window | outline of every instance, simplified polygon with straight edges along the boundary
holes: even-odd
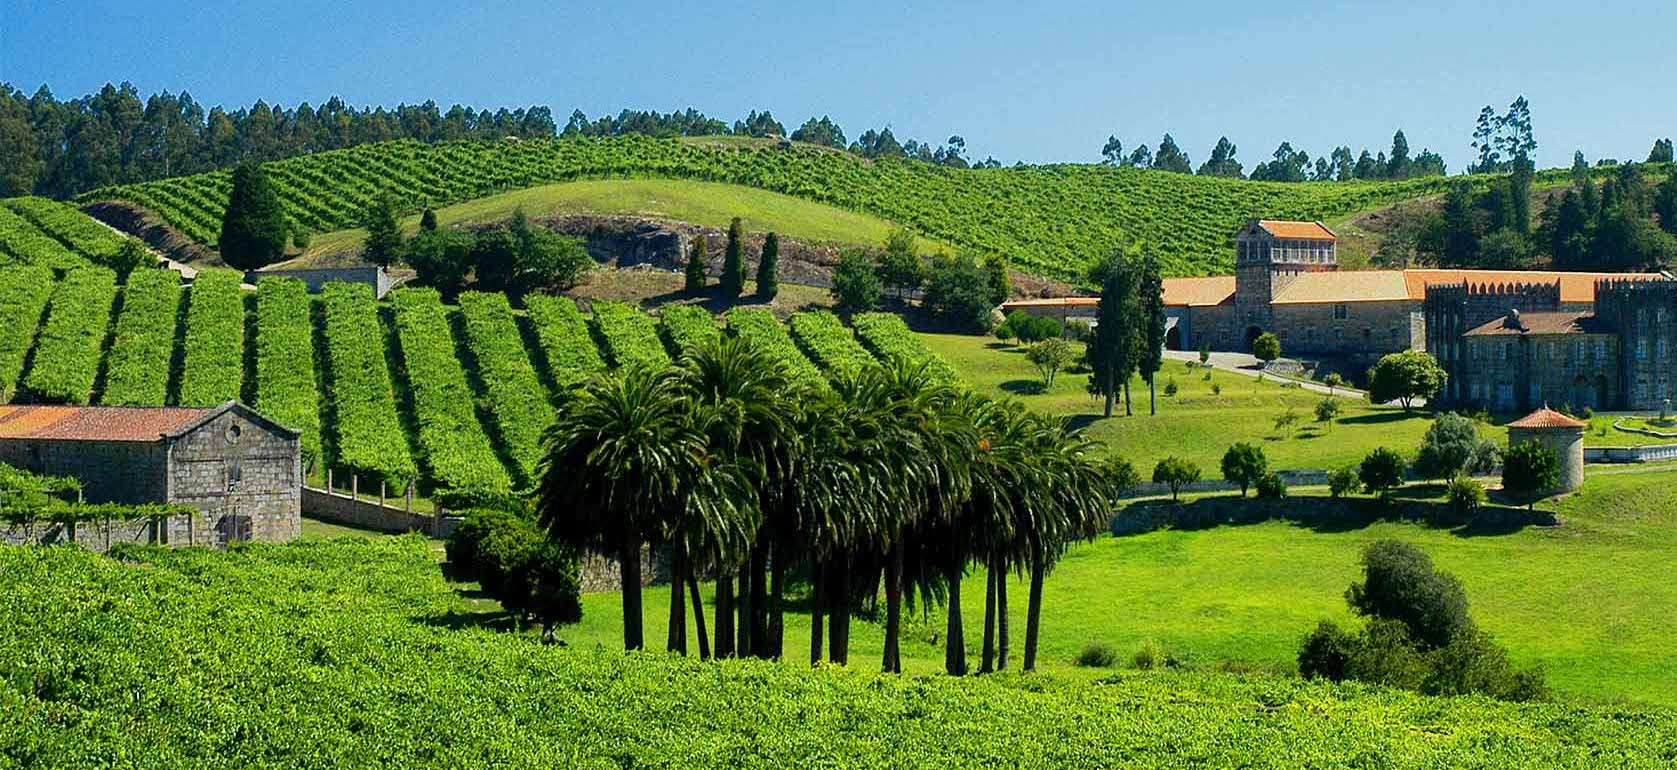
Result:
[[[1470,360],[1478,361],[1480,355],[1480,346],[1477,344],[1473,344],[1469,346]]]
[[[1666,339],[1662,338],[1656,341],[1655,352],[1656,358],[1663,361],[1667,356],[1667,344]]]
[[[1605,352],[1606,350],[1605,341],[1597,339],[1594,344],[1594,357],[1597,362],[1605,361]]]
[[[1586,356],[1586,343],[1581,340],[1575,343],[1574,354],[1574,360],[1577,362],[1582,362]]]
[[[1636,356],[1638,360],[1646,360],[1648,357],[1648,343],[1646,339],[1642,339],[1637,341],[1636,352]]]
[[[1344,304],[1336,304],[1333,308],[1333,318],[1336,320],[1343,320],[1348,318],[1348,306]]]

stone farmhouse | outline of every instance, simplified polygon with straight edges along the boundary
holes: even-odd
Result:
[[[197,509],[198,515],[160,520],[157,531],[144,533],[144,540],[165,544],[204,544],[221,546],[243,540],[282,541],[296,538],[300,533],[301,469],[298,432],[278,424],[241,403],[229,402],[213,408],[142,407],[138,408],[46,405],[0,406],[0,462],[35,473],[71,477],[81,480],[86,503],[178,503]]]
[[[1666,399],[1674,365],[1665,353],[1677,328],[1677,282],[1664,274],[1449,269],[1339,270],[1336,234],[1322,222],[1251,220],[1237,233],[1235,275],[1164,279],[1168,349],[1247,350],[1259,333],[1274,332],[1287,355],[1329,360],[1355,374],[1385,354],[1414,349],[1431,351],[1453,375],[1443,400],[1509,410],[1532,410],[1546,402],[1600,408],[1653,408]],[[1002,307],[1065,319],[1093,319],[1098,297],[1019,300]]]

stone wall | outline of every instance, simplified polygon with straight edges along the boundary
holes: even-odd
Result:
[[[168,501],[194,506],[210,517],[223,543],[235,540],[286,541],[300,535],[301,463],[297,436],[255,421],[233,408],[174,441],[168,451]]]
[[[167,490],[164,473],[167,451],[162,442],[107,442],[56,440],[0,439],[0,462],[37,474],[75,477],[83,483],[83,498],[86,502],[134,504],[167,502]]]
[[[11,545],[47,545],[73,543],[97,552],[104,552],[112,545],[127,543],[174,546],[209,545],[216,543],[215,534],[208,519],[201,514],[189,515],[183,514],[156,519],[83,522],[67,525],[44,521],[24,524],[0,524],[0,543]]]
[[[393,288],[395,280],[384,268],[373,265],[359,266],[287,269],[283,268],[251,271],[245,274],[245,282],[254,284],[263,277],[293,277],[304,282],[310,293],[319,293],[327,282],[361,283],[373,288],[376,297],[382,298]]]
[[[1497,411],[1530,411],[1547,404],[1558,407],[1606,409],[1622,404],[1618,372],[1620,345],[1617,335],[1602,333],[1571,333],[1567,334],[1475,335],[1466,338],[1464,359],[1457,368],[1463,386],[1452,402],[1486,406]]]
[[[376,499],[360,499],[323,489],[303,487],[301,491],[301,512],[314,518],[355,527],[390,533],[422,532],[445,538],[452,530],[451,521],[448,526],[443,522],[458,518],[407,512],[403,509],[385,505],[381,506]]]

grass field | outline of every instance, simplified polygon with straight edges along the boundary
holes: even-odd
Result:
[[[1015,397],[1034,410],[1068,416],[1133,463],[1145,476],[1162,456],[1179,455],[1198,463],[1207,478],[1218,477],[1218,461],[1231,443],[1244,440],[1259,443],[1274,469],[1327,469],[1353,462],[1380,445],[1412,455],[1431,421],[1421,413],[1406,416],[1402,410],[1343,398],[1341,416],[1330,425],[1315,422],[1314,408],[1325,396],[1227,372],[1185,368],[1182,362],[1167,361],[1158,376],[1158,415],[1149,415],[1147,385],[1138,378],[1131,382],[1134,415],[1125,417],[1120,403],[1110,419],[1101,418],[1103,403],[1087,394],[1088,373],[1060,372],[1051,390],[1036,392],[1041,377],[1025,357],[1025,346],[1006,346],[989,337],[948,334],[926,334],[921,337],[960,372],[964,379],[985,394]],[[1275,419],[1291,409],[1300,420],[1292,431],[1276,431]],[[1164,395],[1165,384],[1175,381],[1178,389],[1174,398]]]
[[[724,230],[734,216],[742,217],[749,231],[772,231],[806,241],[878,245],[898,226],[884,219],[770,191],[737,185],[678,179],[631,179],[576,181],[517,190],[438,209],[439,225],[492,223],[509,219],[520,205],[532,218],[564,214],[631,215],[697,224]],[[312,239],[305,256],[311,260],[359,250],[366,236],[362,228],[318,235]],[[919,246],[926,254],[950,250],[948,246],[920,237]],[[403,227],[410,234],[417,231],[419,216],[405,217]]]
[[[1668,663],[1677,634],[1670,622],[1677,607],[1677,468],[1650,472],[1593,474],[1581,492],[1554,504],[1565,524],[1492,535],[1476,535],[1418,524],[1386,522],[1328,531],[1279,522],[1191,531],[1162,531],[1130,537],[1103,536],[1073,550],[1046,582],[1042,644],[1043,666],[1069,676],[1096,676],[1101,670],[1075,668],[1076,655],[1089,642],[1111,643],[1125,660],[1149,639],[1200,667],[1233,660],[1261,669],[1291,670],[1300,638],[1321,618],[1353,623],[1342,594],[1358,574],[1360,549],[1378,538],[1399,538],[1419,545],[1464,582],[1478,622],[1506,644],[1517,664],[1543,666],[1553,687],[1565,698],[1677,705],[1677,670]],[[616,592],[586,595],[584,622],[561,633],[571,644],[609,649],[620,644],[620,601]],[[904,664],[911,673],[941,671],[943,649],[933,641],[941,629],[942,614],[926,620],[916,613],[905,632]],[[882,627],[863,622],[853,627],[852,667],[874,668],[883,645]],[[648,639],[661,639],[668,608],[667,588],[645,594]],[[964,593],[969,649],[976,655],[983,611],[982,590]],[[808,620],[801,614],[788,621],[786,649],[793,660],[807,660]],[[1022,652],[1025,584],[1014,581],[1014,654]]]

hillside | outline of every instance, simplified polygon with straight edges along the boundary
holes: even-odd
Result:
[[[1232,235],[1249,216],[1330,220],[1386,204],[1442,191],[1448,181],[1440,177],[1394,182],[1284,184],[1192,176],[1137,169],[1075,164],[988,169],[954,169],[916,162],[874,162],[852,154],[797,145],[786,148],[764,142],[671,140],[625,136],[608,139],[446,143],[386,142],[276,161],[268,165],[290,218],[301,228],[321,234],[354,227],[377,195],[394,194],[408,209],[464,202],[519,189],[575,180],[617,178],[689,179],[746,186],[813,201],[907,225],[928,238],[947,244],[1006,252],[1020,270],[1053,278],[1078,279],[1089,260],[1137,237],[1154,243],[1170,275],[1225,273],[1233,262]],[[230,171],[221,172],[93,191],[78,198],[81,202],[122,199],[155,212],[192,239],[212,244],[230,185]]]
[[[0,755],[34,768],[143,764],[149,767],[721,767],[1226,766],[1283,768],[1376,765],[1384,767],[1666,767],[1677,755],[1677,719],[1670,711],[1557,704],[1506,705],[1475,698],[1433,699],[1356,685],[1330,686],[1280,677],[1128,672],[1093,685],[1049,674],[972,678],[902,677],[754,662],[704,663],[654,654],[539,645],[532,637],[491,631],[439,572],[428,543],[411,537],[247,546],[226,551],[129,549],[120,561],[69,548],[0,548],[0,588],[12,599],[0,605],[0,658],[14,662],[0,674]]]

